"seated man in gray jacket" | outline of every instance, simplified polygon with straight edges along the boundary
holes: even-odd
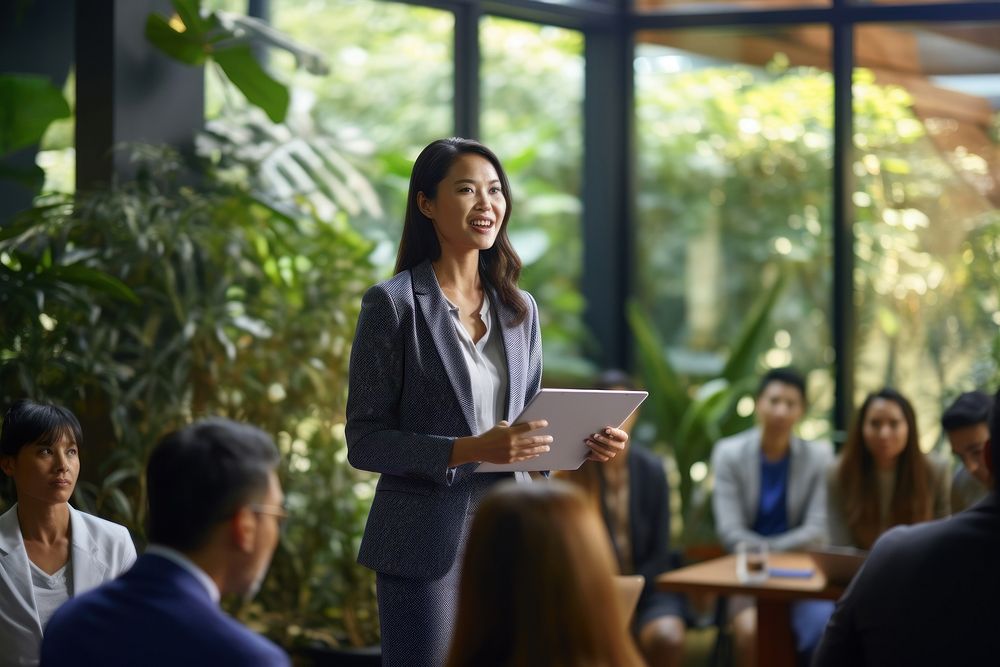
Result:
[[[759,426],[719,441],[714,447],[711,459],[714,476],[713,508],[718,538],[727,551],[734,551],[740,541],[757,540],[766,542],[770,551],[798,550],[827,543],[825,471],[833,455],[829,443],[814,443],[800,439],[793,434],[794,426],[804,413],[806,402],[804,378],[793,368],[771,369],[760,381],[754,411]],[[832,609],[831,602],[806,600],[792,606],[792,626],[800,656],[807,657],[818,642]],[[756,652],[756,611],[752,598],[732,598],[729,605],[737,657],[740,666],[753,665]]]

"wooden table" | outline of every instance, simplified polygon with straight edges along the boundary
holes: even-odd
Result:
[[[761,583],[741,583],[736,577],[736,556],[729,555],[669,572],[657,577],[658,589],[680,592],[711,593],[725,595],[752,595],[757,599],[757,667],[793,667],[795,663],[795,645],[790,623],[789,602],[801,599],[839,599],[844,587],[828,584],[824,575],[816,569],[811,556],[799,553],[772,553],[769,557],[769,568],[810,568],[815,571],[810,578],[784,578],[772,577]]]

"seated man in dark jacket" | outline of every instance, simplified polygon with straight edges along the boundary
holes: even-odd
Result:
[[[259,429],[217,418],[198,423],[166,436],[152,453],[147,470],[150,546],[126,574],[68,602],[53,615],[42,642],[41,665],[53,667],[82,665],[163,667],[180,665],[285,667],[289,659],[278,647],[223,613],[218,604],[220,594],[252,595],[262,581],[279,538],[279,523],[285,516],[282,491],[276,473],[280,454],[271,439]]]

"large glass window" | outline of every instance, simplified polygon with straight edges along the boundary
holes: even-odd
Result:
[[[829,34],[825,29],[804,26],[779,30],[753,31],[686,30],[641,33],[635,59],[638,210],[633,291],[639,317],[656,332],[666,350],[653,350],[638,337],[642,358],[665,359],[673,371],[646,376],[661,399],[648,408],[677,465],[685,543],[715,540],[706,499],[707,461],[715,440],[750,426],[757,377],[765,368],[794,365],[807,375],[810,406],[798,430],[807,439],[827,436],[833,397],[832,365],[834,356],[830,340],[831,251],[832,81],[828,68]]]
[[[483,141],[496,151],[509,173],[515,201],[509,236],[525,264],[520,284],[534,295],[541,311],[547,380],[587,373],[584,350],[587,339],[582,319],[584,301],[579,289],[582,257],[581,200],[583,64],[583,40],[580,32],[489,17],[481,21],[481,126]]]
[[[857,313],[856,401],[882,385],[894,385],[915,402],[924,448],[931,448],[940,434],[939,419],[942,409],[959,391],[989,386],[996,361],[990,354],[1000,339],[1000,281],[997,270],[1000,253],[1000,154],[997,135],[1000,128],[1000,24],[946,25],[927,26],[875,25],[858,27],[856,39],[854,169],[855,298]]]
[[[793,364],[809,375],[813,417],[801,426],[806,438],[825,434],[832,401],[830,326],[831,258],[830,228],[831,198],[832,83],[828,68],[828,30],[810,26],[763,32],[690,30],[643,33],[637,48],[635,66],[637,107],[638,192],[635,297],[668,347],[671,364],[694,385],[720,375],[740,342],[755,332],[747,330],[759,308],[767,308],[756,369]]]
[[[637,11],[656,11],[679,8],[704,11],[762,10],[775,9],[786,9],[798,7],[821,7],[831,5],[830,0],[634,0]]]

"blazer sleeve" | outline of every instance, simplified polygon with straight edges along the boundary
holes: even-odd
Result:
[[[718,537],[726,551],[733,552],[738,542],[749,539],[761,539],[760,535],[755,532],[746,524],[744,509],[741,505],[739,482],[739,467],[738,452],[733,450],[726,441],[721,441],[713,448],[712,459],[712,467],[714,474],[714,486],[712,498],[713,513]]]
[[[351,354],[346,433],[349,463],[358,469],[398,476],[416,478],[449,486],[455,478],[454,470],[448,467],[454,442],[454,437],[407,432],[399,429],[399,408],[404,382],[404,344],[399,315],[395,305],[384,287],[377,285],[368,290],[363,298]]]
[[[130,569],[137,559],[137,555],[134,543],[129,532],[124,526],[120,526],[120,536],[116,543],[118,567],[112,576],[117,577]]]
[[[841,667],[845,665],[865,665],[864,646],[858,628],[857,616],[862,592],[867,587],[869,576],[874,574],[875,567],[868,561],[854,578],[845,593],[837,603],[834,611],[827,624],[813,658],[812,667]]]
[[[539,316],[537,305],[533,297],[527,292],[523,292],[530,307],[529,315],[531,324],[529,335],[529,360],[525,385],[525,404],[541,390],[542,386],[543,360]]]

